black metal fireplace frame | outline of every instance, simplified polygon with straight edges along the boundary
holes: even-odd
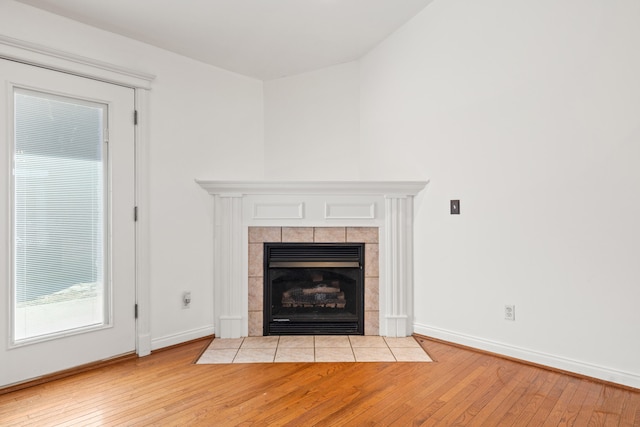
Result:
[[[264,305],[263,332],[264,336],[273,335],[364,335],[364,273],[365,247],[364,243],[278,243],[266,242],[264,246],[264,276],[263,293]],[[355,305],[355,313],[335,316],[329,316],[325,319],[320,319],[316,316],[295,315],[289,316],[273,315],[272,272],[279,268],[300,269],[308,268],[349,269],[356,276],[355,294],[352,298]]]

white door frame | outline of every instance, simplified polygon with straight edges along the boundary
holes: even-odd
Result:
[[[154,75],[118,66],[97,60],[58,50],[34,43],[0,35],[0,58],[7,59],[123,86],[135,89],[135,107],[138,119],[135,129],[136,160],[135,169],[135,198],[137,209],[135,262],[136,266],[136,302],[138,315],[136,325],[136,352],[140,357],[151,353],[150,316],[150,292],[149,279],[150,275],[149,248],[149,134],[149,95]]]

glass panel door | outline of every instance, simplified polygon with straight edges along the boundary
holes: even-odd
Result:
[[[6,60],[0,59],[0,134],[0,302],[0,387],[86,364],[134,352],[136,343],[135,296],[135,166],[134,89]]]
[[[14,91],[14,228],[14,344],[102,326],[108,322],[107,316],[109,304],[105,284],[105,229],[105,175],[106,143],[103,135],[106,128],[107,105],[17,88]]]

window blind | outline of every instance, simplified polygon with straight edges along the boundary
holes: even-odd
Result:
[[[99,323],[104,320],[105,242],[105,171],[103,133],[106,111],[105,105],[33,91],[17,89],[14,95],[15,108],[14,169],[14,257],[15,339],[19,340]]]

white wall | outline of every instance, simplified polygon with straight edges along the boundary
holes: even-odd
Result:
[[[431,179],[427,191],[416,202],[416,332],[430,335],[640,387],[640,118],[640,2],[619,0],[529,1],[517,0],[438,0],[360,61],[361,175],[363,179]],[[516,305],[516,322],[503,320],[504,304]],[[449,199],[461,199],[461,216],[448,215]]]
[[[0,2],[1,33],[158,75],[151,94],[151,193],[152,335],[156,348],[212,331],[211,211],[211,197],[192,182],[195,177],[222,179],[431,179],[428,188],[416,202],[416,331],[640,387],[640,262],[640,190],[640,83],[640,4],[632,0],[543,0],[535,2],[519,0],[438,0],[358,62],[264,83],[264,134],[262,83],[11,2]],[[182,290],[192,290],[194,301],[190,310],[179,308]],[[460,197],[462,216],[448,216],[448,200]],[[516,304],[516,322],[503,321],[503,304]],[[347,154],[360,155],[359,171],[354,171]],[[307,161],[309,155],[319,156],[315,163]]]
[[[265,175],[268,179],[281,180],[289,179],[310,180],[341,180],[356,179],[358,175],[359,101],[358,65],[355,61],[299,75],[264,82],[265,118]]]
[[[265,117],[266,177],[274,179],[430,179],[429,189],[416,200],[416,331],[473,346],[638,387],[640,383],[640,286],[640,190],[640,83],[640,4],[633,1],[589,1],[438,0],[360,61],[265,83]],[[349,152],[359,154],[359,173],[344,170]],[[309,154],[337,162],[332,169],[305,161]],[[504,321],[504,304],[516,304],[516,322]],[[448,215],[449,199],[461,199],[461,216]]]
[[[114,34],[99,30],[17,3],[6,1],[0,3],[0,32],[5,35],[156,75],[150,95],[150,147],[151,323],[152,349],[213,333],[212,198],[194,182],[194,178],[229,179],[260,179],[264,176],[262,82],[225,71]],[[181,297],[184,290],[192,291],[191,309],[181,309]]]

